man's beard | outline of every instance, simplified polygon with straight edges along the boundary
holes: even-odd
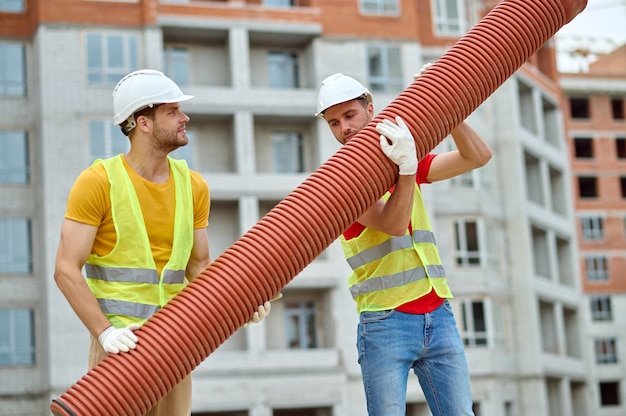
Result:
[[[155,125],[154,134],[154,150],[169,153],[187,144],[187,135],[184,136],[185,141],[181,141],[178,137],[178,130],[174,131],[174,132],[161,128],[157,125]]]

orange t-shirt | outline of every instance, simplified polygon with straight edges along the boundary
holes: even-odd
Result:
[[[108,254],[116,244],[116,233],[111,213],[110,186],[107,174],[102,164],[98,164],[83,171],[76,180],[68,196],[65,218],[82,223],[98,227],[91,253],[100,256]],[[141,206],[153,255],[159,274],[169,259],[172,247],[175,205],[175,185],[172,173],[166,183],[158,184],[146,180],[133,171],[122,156],[124,164],[133,184]],[[202,176],[194,171],[190,171],[194,214],[194,229],[207,228],[210,206],[208,185]]]

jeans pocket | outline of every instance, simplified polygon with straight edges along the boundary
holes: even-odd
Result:
[[[450,303],[448,300],[445,300],[442,305],[441,307],[447,312],[451,315],[454,316],[454,315],[451,304]]]
[[[376,311],[362,312],[360,316],[360,320],[362,324],[374,322],[381,321],[386,319],[392,315],[396,310],[384,310],[382,311]]]

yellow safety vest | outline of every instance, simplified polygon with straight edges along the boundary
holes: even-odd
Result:
[[[412,233],[407,229],[405,236],[393,236],[371,228],[365,228],[359,236],[348,240],[342,235],[340,239],[347,262],[353,270],[349,278],[349,288],[359,313],[366,311],[376,311],[392,309],[427,294],[434,288],[437,294],[443,298],[453,298],[446,281],[444,268],[441,263],[434,236],[425,208],[419,186],[415,184],[414,198],[411,216]],[[382,199],[387,201],[391,195],[388,191]]]
[[[97,299],[102,310],[113,326],[120,328],[133,323],[142,324],[186,286],[185,272],[193,244],[193,200],[189,170],[185,161],[168,158],[175,185],[175,213],[172,252],[159,277],[152,253],[139,201],[130,177],[124,166],[121,155],[108,159],[93,162],[103,164],[109,179],[112,216],[117,236],[116,244],[110,253],[104,256],[90,255],[85,266],[88,284]]]

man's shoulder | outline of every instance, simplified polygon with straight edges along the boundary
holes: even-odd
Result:
[[[203,176],[203,175],[196,171],[190,169],[189,171],[190,175],[190,180],[191,178],[192,183],[198,184],[204,186],[208,186],[206,180]]]
[[[421,184],[425,184],[429,183],[427,179],[430,169],[433,160],[437,155],[433,153],[427,153],[418,163],[418,169],[416,177],[416,181],[418,185]]]
[[[90,183],[99,182],[108,182],[108,176],[106,171],[102,163],[95,163],[90,166],[82,171],[77,178],[77,182],[86,182]]]

